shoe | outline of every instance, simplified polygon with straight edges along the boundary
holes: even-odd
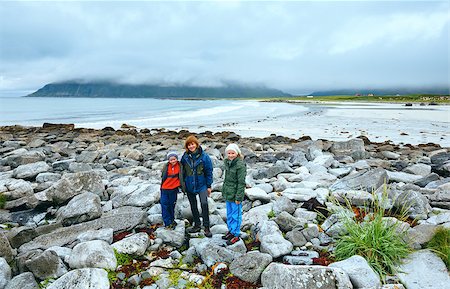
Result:
[[[225,243],[228,245],[232,245],[239,241],[241,239],[238,237],[234,237],[232,238]]]
[[[227,232],[226,235],[225,235],[221,237],[223,240],[228,240],[232,238],[233,237],[235,236],[230,232]]]
[[[178,224],[174,221],[168,226],[166,227],[169,227],[171,229],[175,229],[177,225]]]
[[[207,226],[204,230],[204,233],[206,237],[211,238],[212,237],[212,233],[211,233],[209,228]]]
[[[187,229],[186,230],[187,233],[195,233],[200,232],[201,229],[200,226],[195,225]]]

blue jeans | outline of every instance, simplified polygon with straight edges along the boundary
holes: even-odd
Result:
[[[175,206],[179,189],[177,188],[175,189],[168,190],[166,189],[161,189],[161,195],[160,202],[162,210],[162,215],[165,227],[173,223],[175,218]]]
[[[239,237],[240,235],[240,229],[242,221],[242,203],[239,204],[239,205],[234,202],[228,201],[226,201],[227,220],[227,224],[229,232],[233,234],[234,236]]]

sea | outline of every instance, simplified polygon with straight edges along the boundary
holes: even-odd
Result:
[[[138,128],[177,130],[185,129],[198,133],[205,131],[219,132],[224,131],[232,131],[244,136],[264,137],[273,134],[296,138],[309,136],[313,139],[324,139],[342,141],[363,135],[376,142],[391,141],[398,144],[411,144],[434,143],[450,148],[450,105],[422,106],[418,104],[408,107],[403,104],[379,103],[299,103],[265,102],[254,100],[185,100],[138,98],[46,98],[0,97],[0,126],[14,125],[31,126],[42,126],[44,122],[57,123],[73,123],[76,127],[97,128],[111,127],[118,129],[124,124],[132,125]]]

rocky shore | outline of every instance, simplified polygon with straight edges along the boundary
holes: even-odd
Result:
[[[450,282],[448,270],[442,260],[424,246],[431,238],[438,227],[450,228],[450,149],[435,144],[399,145],[389,142],[375,143],[364,137],[338,142],[308,138],[294,139],[273,135],[265,138],[243,138],[231,132],[196,134],[214,163],[214,183],[209,205],[213,237],[205,238],[201,233],[190,235],[184,232],[192,218],[187,197],[179,194],[176,208],[177,226],[172,231],[161,227],[162,219],[159,201],[160,173],[167,151],[176,150],[182,153],[183,140],[191,133],[187,131],[141,130],[125,126],[118,131],[108,127],[101,130],[76,128],[72,125],[43,124],[43,127],[0,126],[0,207],[0,288],[15,289],[47,288],[51,289],[118,288],[303,288],[308,289],[385,288],[445,288]],[[348,200],[354,208],[365,205],[383,192],[387,183],[387,208],[399,209],[406,203],[409,223],[389,217],[391,222],[400,222],[406,233],[405,241],[415,250],[394,275],[390,276],[383,282],[363,257],[357,255],[335,263],[332,257],[336,238],[346,233],[338,214],[333,213],[334,200]],[[225,204],[220,193],[223,178],[222,162],[226,145],[235,141],[242,149],[248,168],[246,196],[243,205],[242,240],[228,247],[220,237],[227,232]]]

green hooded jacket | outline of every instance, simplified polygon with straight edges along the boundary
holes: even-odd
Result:
[[[242,202],[244,198],[244,194],[246,185],[245,181],[246,175],[246,165],[243,160],[239,156],[232,161],[226,159],[224,160],[225,170],[225,176],[222,189],[222,194],[225,200],[235,202],[233,201],[238,201]]]

